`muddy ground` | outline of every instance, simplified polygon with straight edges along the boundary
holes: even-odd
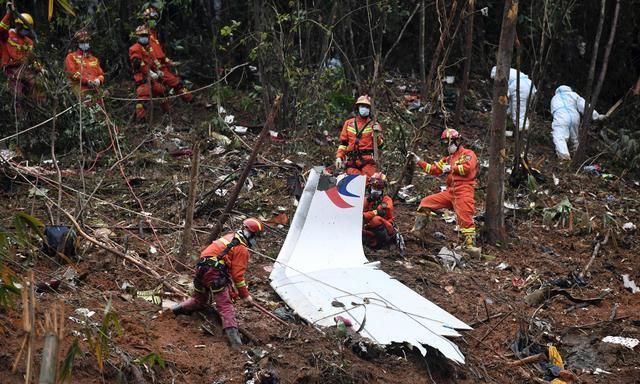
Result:
[[[520,334],[533,353],[554,344],[579,383],[640,383],[640,358],[636,350],[600,341],[607,335],[640,338],[640,295],[623,288],[622,273],[640,284],[638,231],[621,228],[628,222],[639,224],[638,183],[611,170],[612,178],[572,172],[565,165],[556,163],[547,141],[540,135],[539,145],[532,150],[532,160],[548,179],[533,192],[525,187],[507,190],[507,200],[518,203],[520,210],[508,209],[506,219],[510,242],[499,247],[483,244],[482,259],[464,258],[464,265],[449,269],[434,256],[442,246],[451,247],[460,241],[453,224],[434,216],[424,240],[407,236],[406,258],[400,257],[395,250],[365,251],[371,260],[380,260],[382,269],[475,328],[456,340],[467,359],[465,366],[450,363],[431,350],[426,358],[407,348],[377,349],[370,345],[365,354],[355,341],[348,341],[334,329],[319,330],[295,318],[285,326],[242,304],[236,306],[247,344],[239,349],[229,348],[213,313],[174,317],[159,306],[123,291],[123,282],[134,286],[138,291],[155,289],[160,283],[135,266],[82,240],[82,261],[76,265],[75,279],[54,290],[42,289],[37,292],[36,317],[40,323],[56,305],[64,306],[65,320],[60,361],[76,339],[81,352],[74,357],[71,383],[129,382],[182,383],[276,383],[539,383],[546,375],[533,364],[516,365],[518,358],[510,347]],[[192,259],[178,259],[189,174],[190,156],[169,157],[167,143],[189,142],[189,133],[166,130],[160,124],[153,134],[140,125],[122,131],[126,154],[144,139],[149,139],[128,158],[124,172],[136,197],[130,191],[120,170],[108,170],[115,161],[107,154],[83,177],[88,194],[100,183],[83,219],[88,234],[98,237],[100,227],[113,231],[107,244],[122,251],[133,252],[174,286],[188,283]],[[242,193],[229,227],[239,224],[239,213],[270,218],[284,212],[292,219],[295,210],[286,180],[297,173],[291,163],[304,163],[303,173],[313,164],[330,164],[334,147],[310,135],[271,141],[251,176],[253,190]],[[248,148],[235,138],[235,144],[215,156],[216,143],[207,146],[202,157],[193,257],[203,246],[210,226],[226,200],[208,192],[217,188],[223,176],[239,170],[248,155]],[[5,167],[6,176],[13,179],[1,193],[2,225],[11,228],[13,215],[25,211],[48,223],[45,198],[29,195],[30,182],[49,189],[48,196],[55,199],[57,187],[43,176],[55,180],[49,169],[38,169],[25,179],[17,178],[15,169]],[[15,295],[13,309],[0,312],[0,369],[3,383],[22,383],[27,368],[23,359],[11,370],[24,338],[21,299]],[[64,260],[46,257],[34,247],[23,247],[5,265],[21,277],[33,269],[37,283],[59,278],[69,267]],[[247,275],[252,295],[271,310],[284,305],[267,283],[272,260],[254,254]],[[103,366],[100,370],[92,342],[109,302],[121,328],[111,325]],[[276,257],[288,227],[271,224],[271,229],[256,248],[268,257]],[[398,227],[405,233],[411,228],[416,202],[395,201]],[[487,160],[487,131],[477,122],[467,133],[481,160]],[[79,190],[83,189],[72,154],[62,158],[64,185]],[[575,210],[563,223],[560,216],[545,222],[543,209],[559,203],[566,196]],[[419,197],[439,188],[440,181],[416,174],[410,196]],[[561,279],[582,273],[599,241],[599,249],[581,284]],[[551,290],[532,305],[525,303],[525,296],[546,285]],[[152,216],[155,233],[140,219],[137,199]],[[39,325],[35,348],[35,365],[38,369],[44,336]],[[483,214],[485,180],[481,179],[477,195],[477,214]],[[68,188],[63,199],[65,208],[73,211],[77,194]],[[255,142],[258,131],[252,130],[241,138],[248,146]],[[166,289],[160,289],[164,302],[181,300]],[[80,307],[96,312],[89,318],[75,311]],[[534,127],[545,133],[549,123],[537,122]],[[425,149],[421,154],[434,159],[436,149]],[[231,190],[233,183],[219,188]],[[597,369],[609,372],[595,375]]]

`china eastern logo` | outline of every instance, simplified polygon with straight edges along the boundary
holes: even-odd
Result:
[[[360,197],[348,191],[348,186],[358,175],[347,175],[344,177],[336,184],[335,180],[333,177],[326,175],[322,175],[319,181],[317,189],[320,191],[324,191],[333,204],[340,208],[352,208],[353,206],[343,199],[343,197]]]

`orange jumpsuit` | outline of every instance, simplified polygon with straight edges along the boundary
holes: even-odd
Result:
[[[475,234],[474,218],[475,208],[474,195],[477,171],[477,156],[473,151],[460,146],[458,150],[453,154],[445,157],[435,163],[431,164],[420,159],[417,165],[431,175],[438,175],[442,174],[442,169],[447,164],[451,165],[451,170],[446,178],[446,184],[447,188],[445,191],[430,195],[422,199],[419,206],[418,211],[431,210],[435,210],[445,208],[454,209],[462,234]]]
[[[170,66],[171,60],[167,58],[159,41],[157,29],[150,28],[149,48],[156,60],[158,61],[160,70],[163,72],[163,77],[159,79],[162,83],[170,88],[175,90],[176,93],[181,94],[182,99],[187,102],[191,102],[193,100],[193,96],[183,84],[178,76],[171,71]]]
[[[345,121],[340,134],[340,144],[336,153],[336,158],[340,158],[345,161],[346,173],[351,174],[362,174],[370,177],[378,170],[373,155],[373,121],[369,118],[364,118],[360,116],[356,116]],[[376,123],[380,130],[377,134],[377,140],[378,148],[382,148],[383,141],[380,124]]]
[[[98,59],[92,53],[83,51],[79,49],[74,52],[69,53],[66,57],[64,63],[68,78],[71,83],[73,88],[76,93],[81,92],[85,92],[89,90],[94,90],[87,84],[91,80],[99,80],[101,85],[104,84],[105,79],[103,70]]]
[[[146,100],[150,99],[151,95],[155,96],[164,97],[166,91],[159,79],[150,81],[151,87],[149,85],[149,78],[148,80],[149,71],[157,72],[160,68],[159,64],[152,54],[150,45],[145,46],[137,42],[129,48],[129,59],[134,71],[134,78],[137,87],[136,90],[137,98]],[[136,119],[141,120],[145,118],[145,112],[144,103],[138,102],[136,105]],[[159,102],[164,112],[169,112],[169,100],[163,99]]]
[[[11,16],[8,12],[0,22],[0,29],[1,63],[3,71],[8,79],[10,88],[18,96],[23,96],[25,92],[32,89],[35,83],[35,79],[37,75],[35,70],[27,65],[29,57],[33,49],[33,41],[28,37],[19,35],[15,29],[9,29],[9,25],[11,21]]]
[[[384,195],[382,199],[373,201],[369,198],[365,199],[363,210],[363,221],[364,225],[363,232],[363,239],[370,248],[379,248],[389,243],[394,233],[393,223],[394,219],[394,212],[393,201],[388,195]]]
[[[231,300],[229,285],[232,281],[241,299],[250,296],[244,276],[249,258],[249,253],[246,245],[235,233],[229,233],[214,241],[205,249],[201,253],[200,262],[195,270],[194,285],[195,291],[191,297],[180,305],[181,312],[188,313],[204,308],[209,302],[210,294],[213,294],[216,308],[221,317],[224,328],[237,327],[238,325],[233,304]],[[221,258],[219,257],[234,239],[238,242]],[[210,262],[214,265],[209,265],[205,263]]]

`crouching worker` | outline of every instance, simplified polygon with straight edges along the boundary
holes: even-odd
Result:
[[[393,201],[389,196],[384,194],[386,183],[386,176],[380,172],[376,172],[370,177],[367,192],[367,197],[364,203],[363,221],[364,225],[363,230],[363,240],[366,246],[372,249],[380,249],[389,246],[395,242],[395,231],[393,227],[394,215]]]
[[[216,308],[221,318],[224,331],[231,345],[238,346],[242,344],[238,330],[238,325],[233,304],[231,300],[231,283],[233,283],[238,292],[238,296],[247,304],[251,304],[253,300],[249,292],[244,276],[249,258],[249,248],[255,245],[255,238],[263,231],[264,227],[260,221],[254,218],[249,218],[243,221],[243,228],[234,233],[229,233],[211,243],[206,249],[201,252],[200,260],[195,269],[194,284],[195,291],[190,299],[173,307],[172,311],[175,315],[188,314],[205,308],[209,304],[210,292],[214,299]]]
[[[422,233],[431,215],[431,211],[446,208],[454,210],[460,230],[464,237],[463,249],[470,254],[480,256],[480,248],[475,247],[475,227],[474,223],[475,203],[474,198],[477,170],[477,156],[472,150],[464,148],[461,144],[461,136],[457,130],[446,128],[441,136],[441,141],[448,154],[437,162],[429,164],[413,153],[408,154],[415,158],[419,167],[432,175],[446,175],[446,190],[423,198],[419,206],[416,216],[415,225],[410,232],[417,233]]]

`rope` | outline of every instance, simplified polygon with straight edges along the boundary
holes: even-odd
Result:
[[[0,143],[10,139],[18,136],[41,126],[64,114],[69,111],[77,105],[78,104],[75,104],[48,119],[37,124],[29,128],[28,128],[16,133],[0,139]]]
[[[185,92],[179,94],[160,97],[154,97],[153,100],[167,100],[182,97],[187,94],[192,94],[197,93],[214,86],[226,80],[227,77],[237,69],[244,66],[246,66],[250,63],[243,63],[232,68],[220,79],[212,83],[193,90],[189,90]],[[107,96],[105,97],[112,100],[125,101],[148,101],[148,98],[131,98],[113,97]]]

